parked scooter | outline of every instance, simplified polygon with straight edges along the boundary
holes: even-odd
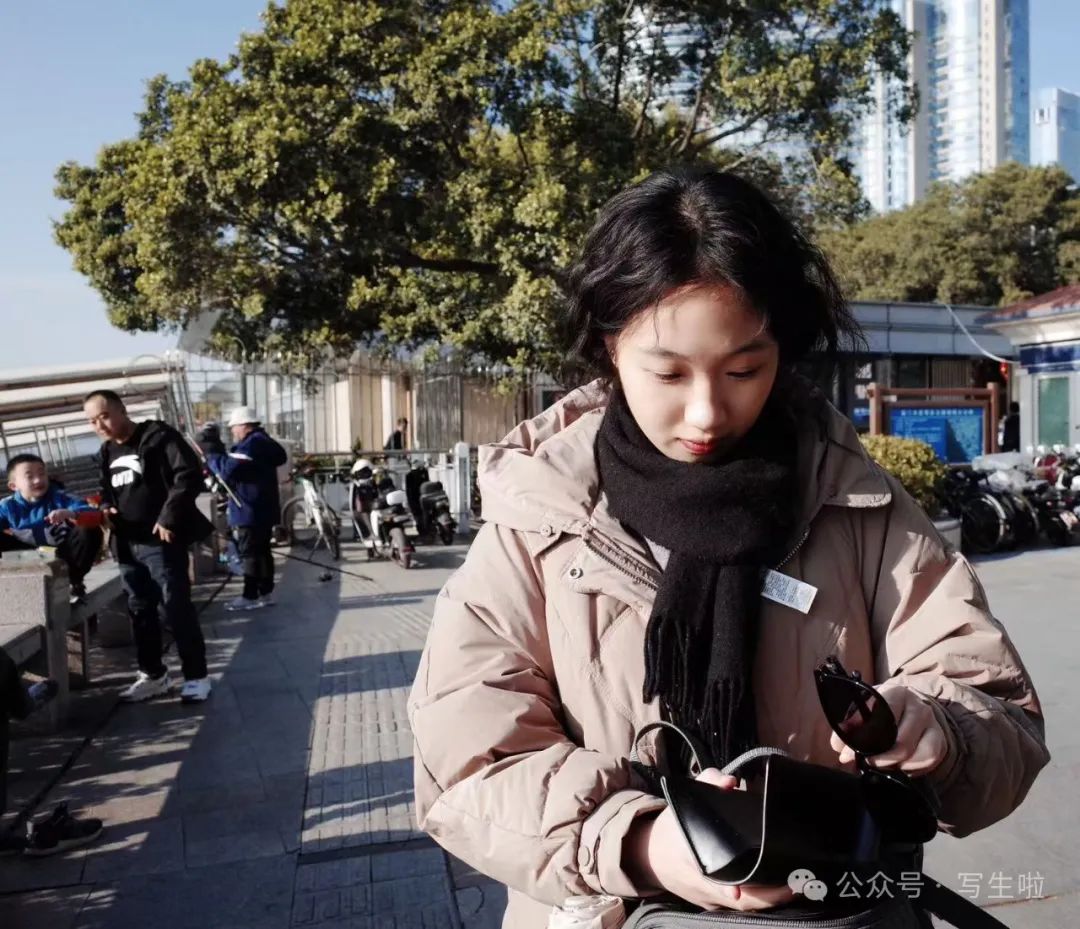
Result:
[[[380,541],[372,523],[372,512],[378,506],[379,491],[375,483],[374,467],[368,459],[360,458],[353,464],[350,473],[350,509],[353,527],[353,541],[363,541],[367,550],[368,558],[373,559],[379,556]]]
[[[422,465],[414,465],[405,477],[407,500],[416,520],[418,536],[428,541],[436,535],[445,546],[453,543],[457,526],[451,514],[450,502],[441,482],[430,480],[428,469]]]
[[[427,481],[420,486],[420,503],[425,522],[429,527],[433,526],[441,541],[445,545],[451,545],[454,541],[457,526],[451,514],[449,498],[440,481]]]
[[[1045,482],[1034,482],[1024,490],[1024,494],[1038,515],[1041,529],[1052,544],[1060,547],[1072,544],[1076,541],[1078,528],[1080,528],[1080,519],[1074,511],[1074,504],[1068,495]]]
[[[406,569],[411,567],[415,549],[405,530],[415,525],[415,521],[407,505],[406,491],[394,489],[393,481],[383,473],[376,472],[374,478],[375,485],[379,493],[370,514],[371,525],[374,536],[389,549],[390,558]]]

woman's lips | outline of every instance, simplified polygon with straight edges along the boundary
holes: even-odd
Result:
[[[680,442],[688,451],[697,456],[703,456],[708,454],[715,450],[718,444],[716,440],[710,440],[706,442],[702,442],[684,439],[679,439]]]

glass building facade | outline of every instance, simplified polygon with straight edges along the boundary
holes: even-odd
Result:
[[[1032,110],[1031,133],[1031,160],[1034,165],[1059,165],[1071,175],[1074,180],[1080,182],[1080,95],[1057,88],[1048,88],[1039,91],[1036,95]]]
[[[1029,162],[1029,0],[886,0],[915,37],[908,70],[920,93],[920,111],[912,126],[900,127],[888,115],[886,102],[892,89],[880,80],[877,111],[864,121],[857,159],[867,198],[878,212],[901,208],[918,200],[934,180],[959,180],[1011,160]]]

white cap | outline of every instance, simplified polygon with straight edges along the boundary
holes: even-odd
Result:
[[[234,409],[230,414],[227,425],[230,427],[248,424],[257,424],[261,422],[253,407],[246,406],[242,406]]]

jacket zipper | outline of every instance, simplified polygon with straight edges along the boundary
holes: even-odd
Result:
[[[636,557],[612,544],[611,547],[617,554],[608,553],[603,545],[595,540],[591,529],[586,529],[583,536],[586,547],[603,561],[633,580],[639,581],[655,591],[660,589],[656,571]],[[798,553],[809,538],[810,530],[809,526],[802,535],[795,546],[781,561],[776,564],[773,570],[779,570],[791,560]]]
[[[609,546],[614,550],[613,554],[605,551],[605,546],[596,540],[591,529],[587,528],[583,534],[583,540],[587,548],[605,562],[631,579],[642,583],[655,591],[659,590],[659,584],[657,572],[634,556],[613,545]]]
[[[793,549],[772,569],[778,571],[792,559],[801,549],[809,537],[810,533],[810,523],[807,528]]]

